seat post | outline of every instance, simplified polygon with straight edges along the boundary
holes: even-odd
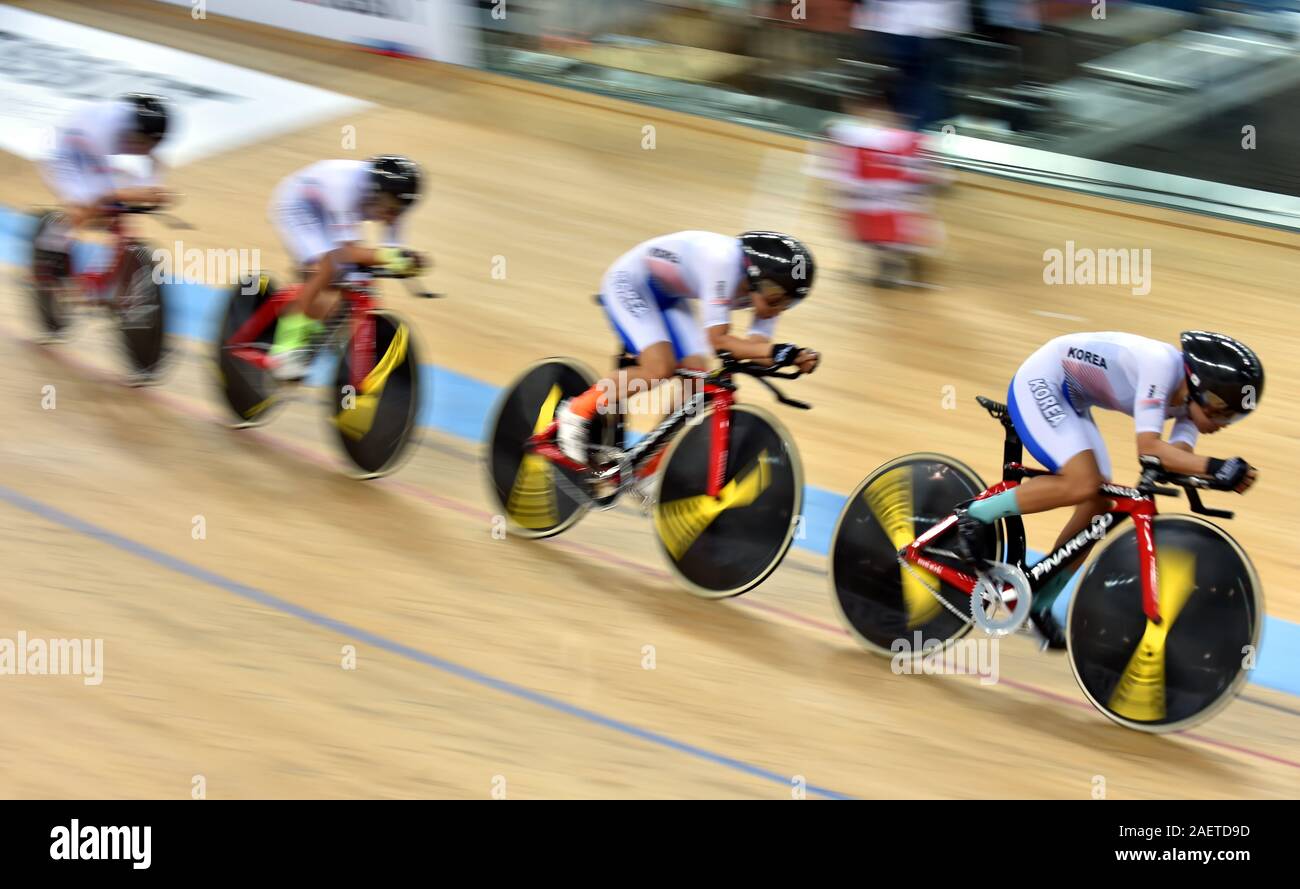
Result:
[[[1009,464],[1023,462],[1023,444],[1009,416],[1003,419],[1005,431],[1003,462],[1004,467]]]
[[[613,418],[614,429],[613,440],[613,446],[620,450],[626,450],[626,439],[625,418],[623,412],[623,406],[621,401],[622,393],[618,395],[620,399],[618,409]],[[620,340],[618,344],[619,351],[615,358],[615,379],[619,379],[619,372],[627,368],[638,365],[638,357],[629,354],[625,345]]]

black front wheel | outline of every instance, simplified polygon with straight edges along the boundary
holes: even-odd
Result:
[[[690,592],[704,598],[716,599],[740,595],[761,583],[776,569],[788,551],[800,522],[803,494],[803,472],[799,456],[787,431],[771,413],[750,405],[733,405],[730,411],[729,442],[723,486],[716,497],[708,494],[716,406],[709,408],[677,434],[663,457],[654,516],[657,539],[670,569]]]
[[[422,387],[420,350],[411,326],[399,316],[386,310],[376,309],[368,312],[356,321],[341,350],[332,392],[331,417],[343,450],[358,470],[355,476],[365,479],[381,477],[398,469],[416,440]],[[358,359],[358,343],[371,343],[373,359],[364,375],[354,372],[353,362]]]
[[[1183,730],[1210,718],[1231,701],[1247,678],[1246,667],[1257,658],[1264,613],[1259,577],[1244,551],[1225,531],[1199,517],[1184,515],[1155,516],[1153,527],[1161,624],[1150,621],[1144,613],[1136,529],[1131,526],[1107,538],[1094,554],[1069,605],[1067,628],[1068,651],[1075,677],[1088,699],[1109,718],[1126,727],[1150,733]]]
[[[157,265],[148,246],[141,244],[133,244],[127,247],[117,296],[113,306],[125,353],[131,371],[129,379],[136,384],[154,383],[160,379],[170,353],[166,324],[166,310]]]

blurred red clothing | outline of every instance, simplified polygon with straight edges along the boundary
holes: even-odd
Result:
[[[925,137],[917,132],[854,120],[838,122],[830,127],[828,134],[833,143],[830,177],[837,183],[841,209],[845,211],[853,231],[859,241],[886,246],[925,249],[937,246],[938,229],[933,217],[931,194],[933,185],[943,180],[943,173],[922,155]]]

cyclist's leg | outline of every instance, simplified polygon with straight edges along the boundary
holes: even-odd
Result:
[[[677,360],[679,365],[694,370],[704,370],[708,368],[710,360],[709,356],[713,354],[707,335],[700,325],[688,300],[679,298],[665,308],[663,314]]]
[[[639,293],[627,273],[614,268],[602,283],[600,301],[612,326],[622,340],[626,352],[636,357],[636,363],[619,369],[617,380],[600,380],[586,391],[562,403],[557,411],[557,443],[566,456],[577,462],[585,462],[591,424],[596,414],[610,410],[610,397],[621,400],[639,392],[648,392],[661,380],[672,375],[676,360],[662,312],[652,298]]]
[[[62,214],[41,232],[34,247],[56,257],[67,275],[71,272],[70,254],[76,231],[92,226],[103,219],[103,200],[113,192],[115,183],[103,159],[94,158],[73,146],[62,144],[48,160],[40,164],[38,168],[47,185],[60,201]]]
[[[1054,475],[1031,478],[1013,490],[981,502],[978,519],[989,521],[1011,514],[1030,514],[1066,506],[1079,506],[1096,497],[1098,487],[1104,480],[1102,465],[1109,471],[1109,459],[1090,414],[1080,414],[1071,406],[1065,393],[1060,365],[1050,354],[1037,353],[1028,359],[1012,380],[1008,392],[1008,408],[1018,434],[1029,453]],[[1002,514],[989,515],[994,509]]]
[[[710,348],[705,334],[686,300],[677,300],[662,312],[670,339],[673,367],[683,367],[693,370],[703,371],[708,369]],[[694,382],[678,378],[663,388],[668,391],[669,397],[663,401],[661,413],[666,416],[695,394]],[[666,449],[662,449],[643,464],[637,473],[640,478],[649,478],[657,471]],[[670,372],[651,379],[666,379]]]
[[[635,285],[630,274],[616,267],[609,272],[602,283],[600,302],[608,320],[628,354],[635,357],[636,363],[620,370],[620,380],[599,382],[585,393],[572,399],[569,404],[571,409],[589,418],[599,408],[604,408],[611,394],[622,397],[631,392],[647,392],[664,380],[672,377],[680,354],[674,342],[664,311],[652,295],[643,294]]]
[[[1032,454],[1057,474],[1029,479],[1012,492],[1016,511],[1022,514],[1073,505],[1073,512],[1051,547],[1054,551],[1088,527],[1092,517],[1109,509],[1110,501],[1098,493],[1099,486],[1110,477],[1111,467],[1105,444],[1090,412],[1080,415],[1066,405],[1064,417],[1052,431],[1045,430],[1039,420],[1058,417],[1049,401],[1055,392],[1065,393],[1059,385],[1049,386],[1041,376],[1031,375],[1022,380],[1018,373],[1009,390],[1008,398],[1016,428]],[[1083,559],[1081,555],[1062,567],[1034,595],[1031,615],[1037,628],[1053,649],[1065,648],[1066,642],[1063,630],[1051,615],[1052,605],[1066,588]],[[1033,400],[1031,408],[1023,409],[1027,394]]]
[[[292,379],[305,373],[305,352],[312,337],[321,327],[320,319],[326,316],[338,298],[332,287],[337,271],[332,254],[334,248],[323,221],[309,206],[300,202],[274,201],[269,216],[282,242],[303,271],[303,280],[293,301],[282,313],[278,320],[271,355],[279,357],[284,365],[282,376]]]
[[[304,266],[301,271],[302,285],[297,298],[297,305],[311,321],[316,322],[312,327],[317,328],[330,316],[340,299],[340,292],[337,284],[343,269],[337,261],[334,253],[327,253],[318,258],[316,262]]]
[[[1098,493],[1099,486],[1110,479],[1111,471],[1110,462],[1104,441],[1089,411],[1082,419],[1085,423],[1082,430],[1089,448],[1074,455],[1059,471],[1059,477],[1073,483],[1067,489],[1075,507],[1074,512],[1054,543],[1053,549],[1057,548],[1089,526],[1092,517],[1109,509],[1112,501]],[[1023,487],[1051,477],[1041,477],[1025,483]],[[1028,498],[1032,504],[1037,500],[1036,495]],[[1023,510],[1025,498],[1021,498],[1021,505]],[[1073,500],[1085,494],[1081,499]]]
[[[1094,480],[1091,495],[1076,504],[1071,516],[1052,545],[1052,552],[1089,527],[1094,516],[1105,512],[1112,506],[1112,501],[1098,493],[1097,486],[1110,478],[1110,463],[1104,442],[1089,412],[1086,418],[1088,427],[1085,431],[1090,445],[1089,449],[1077,453],[1061,470],[1060,475]],[[1084,559],[1084,555],[1080,555],[1064,566],[1035,594],[1033,606],[1035,615],[1046,615],[1058,597],[1064,590]]]

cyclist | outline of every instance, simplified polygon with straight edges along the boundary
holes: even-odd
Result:
[[[702,231],[683,231],[651,239],[629,250],[608,269],[601,284],[600,301],[614,330],[637,363],[627,369],[627,382],[641,381],[649,388],[673,377],[677,366],[703,370],[716,352],[727,351],[735,357],[780,366],[794,366],[810,374],[820,362],[819,353],[790,344],[771,342],[778,315],[808,297],[815,275],[815,263],[808,248],[790,235],[765,231],[746,232],[737,237]],[[568,458],[585,465],[590,423],[609,398],[608,385],[599,383],[567,401],[557,410],[559,447]],[[753,319],[745,337],[731,332],[731,310],[753,308]],[[646,475],[654,472],[657,459],[646,466]],[[701,316],[698,320],[692,304],[701,303]]]
[[[1111,464],[1091,409],[1118,410],[1135,418],[1137,454],[1155,456],[1171,472],[1212,478],[1241,493],[1250,488],[1259,473],[1241,457],[1220,459],[1194,453],[1198,434],[1213,434],[1253,413],[1264,390],[1262,362],[1250,348],[1223,334],[1191,331],[1180,334],[1180,347],[1128,333],[1108,332],[1072,334],[1055,338],[1033,353],[1015,374],[1006,401],[1017,432],[1029,453],[1054,475],[1031,478],[1015,488],[968,505],[959,528],[967,554],[976,550],[980,526],[1003,518],[1073,505],[1075,511],[1058,537],[1053,551],[1088,527],[1091,517],[1110,509],[1110,501],[1098,493],[1099,485],[1111,479]],[[1051,648],[1065,648],[1064,633],[1049,611],[1082,557],[1057,574],[1034,598],[1031,617]],[[1174,420],[1168,440],[1161,438],[1167,420]]]
[[[398,223],[420,196],[422,175],[418,165],[406,157],[387,155],[363,160],[323,160],[312,164],[287,177],[275,188],[268,214],[287,250],[298,263],[302,280],[293,305],[278,318],[271,355],[277,359],[272,373],[280,380],[297,380],[306,375],[312,337],[324,328],[322,322],[334,310],[340,296],[335,285],[352,265],[381,267],[396,274],[410,274],[425,264],[421,255],[400,248]],[[383,246],[373,248],[362,245],[359,227],[364,220],[385,223],[388,232]]]
[[[169,133],[171,113],[167,101],[161,97],[142,93],[129,93],[112,100],[88,104],[74,112],[56,131],[54,152],[40,166],[45,181],[62,202],[64,212],[45,226],[34,245],[62,278],[70,274],[69,251],[76,230],[103,223],[112,204],[162,206],[168,197],[160,186],[162,166],[154,153]],[[145,158],[149,168],[145,177],[132,177],[112,168],[109,158],[116,156],[136,156]]]

